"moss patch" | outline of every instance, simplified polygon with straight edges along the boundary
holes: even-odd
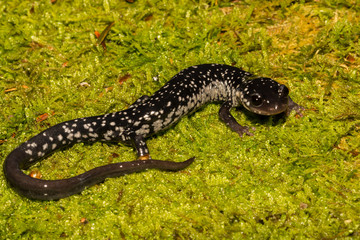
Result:
[[[192,65],[211,62],[231,64],[256,74],[273,78],[290,87],[292,98],[307,109],[302,118],[259,117],[234,110],[233,114],[243,124],[256,127],[255,137],[240,138],[226,127],[218,118],[219,105],[213,104],[182,120],[169,130],[148,140],[148,145],[154,158],[180,161],[196,155],[196,161],[184,171],[171,173],[154,170],[108,180],[72,197],[52,202],[33,201],[20,197],[6,183],[3,172],[0,173],[0,236],[10,239],[27,238],[116,239],[159,238],[192,239],[264,238],[307,239],[359,238],[360,194],[360,99],[359,61],[360,51],[359,4],[355,1],[201,1],[160,1],[154,0],[129,2],[108,0],[97,3],[93,1],[13,1],[1,4],[0,30],[0,156],[3,160],[14,148],[27,139],[52,125],[73,118],[96,115],[124,109],[142,95],[153,93],[180,70]],[[92,145],[78,144],[65,151],[59,151],[33,168],[41,171],[45,178],[52,179],[68,177],[107,163],[135,159],[135,154],[129,146],[96,143]],[[95,31],[101,31],[112,21],[116,21],[105,40],[107,49],[96,45]]]

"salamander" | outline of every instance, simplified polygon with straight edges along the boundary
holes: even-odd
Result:
[[[146,138],[167,128],[178,121],[181,117],[195,111],[205,104],[211,102],[222,102],[218,115],[226,125],[241,136],[253,134],[247,126],[241,126],[229,112],[233,107],[242,106],[251,112],[262,115],[274,115],[284,112],[288,114],[293,110],[300,114],[302,107],[290,99],[288,87],[268,78],[255,76],[236,67],[219,64],[204,64],[187,68],[181,71],[151,96],[142,96],[125,110],[98,116],[80,118],[60,123],[45,130],[22,144],[10,153],[5,160],[4,165],[5,176],[10,185],[20,194],[30,199],[47,200],[53,200],[63,198],[81,192],[85,188],[103,181],[107,178],[119,176],[148,169],[158,169],[172,171],[177,171],[185,168],[193,162],[194,158],[181,162],[155,160],[150,157],[149,150],[146,144]],[[139,158],[134,161],[115,163],[98,167],[74,177],[58,180],[45,180],[30,177],[22,171],[56,150],[80,142],[94,142],[97,141],[113,141],[133,144]]]

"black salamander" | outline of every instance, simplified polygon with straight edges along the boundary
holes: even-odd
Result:
[[[151,96],[143,96],[125,110],[98,116],[75,119],[61,123],[49,128],[22,144],[8,155],[4,163],[4,171],[6,178],[10,184],[20,194],[31,199],[49,200],[60,199],[81,192],[84,188],[101,182],[109,177],[113,177],[149,169],[157,169],[173,171],[180,170],[188,166],[193,162],[194,158],[181,162],[162,161],[151,159],[145,140],[148,137],[168,127],[185,115],[196,110],[208,102],[222,102],[219,114],[220,118],[234,131],[241,135],[253,135],[246,126],[241,126],[230,113],[230,109],[237,106],[243,106],[250,111],[262,115],[272,115],[284,112],[289,113],[293,110],[300,114],[302,107],[293,102],[288,95],[289,91],[287,87],[269,78],[258,77],[234,67],[220,64],[205,64],[187,68],[178,73],[166,84]],[[25,174],[21,169],[25,169],[57,149],[79,142],[86,142],[102,141],[118,141],[134,144],[139,160],[111,164],[95,168],[77,176],[60,180],[45,180],[33,178]]]

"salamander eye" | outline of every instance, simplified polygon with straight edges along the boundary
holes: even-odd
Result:
[[[251,104],[255,107],[260,107],[263,103],[263,99],[260,94],[256,93],[255,93],[251,95]]]

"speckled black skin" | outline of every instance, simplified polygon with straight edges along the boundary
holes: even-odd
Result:
[[[243,106],[250,111],[262,115],[272,115],[293,110],[300,113],[301,107],[292,101],[288,94],[288,88],[268,78],[256,77],[235,67],[217,64],[205,64],[187,68],[181,71],[159,90],[151,96],[144,96],[140,98],[126,110],[99,116],[75,119],[58,124],[42,132],[21,145],[10,153],[4,162],[4,170],[6,178],[16,191],[25,196],[32,199],[49,200],[60,199],[81,192],[84,188],[100,182],[109,177],[114,177],[153,168],[165,170],[176,171],[185,168],[193,162],[194,158],[181,162],[151,160],[145,140],[149,136],[165,129],[185,115],[196,110],[208,102],[223,102],[219,114],[220,118],[234,131],[241,136],[245,134],[252,135],[248,127],[240,126],[230,113],[231,107]],[[57,149],[79,142],[87,141],[120,141],[134,144],[140,160],[112,164],[96,168],[77,176],[68,179],[58,180],[43,180],[33,178],[23,173],[21,169],[25,169]]]

